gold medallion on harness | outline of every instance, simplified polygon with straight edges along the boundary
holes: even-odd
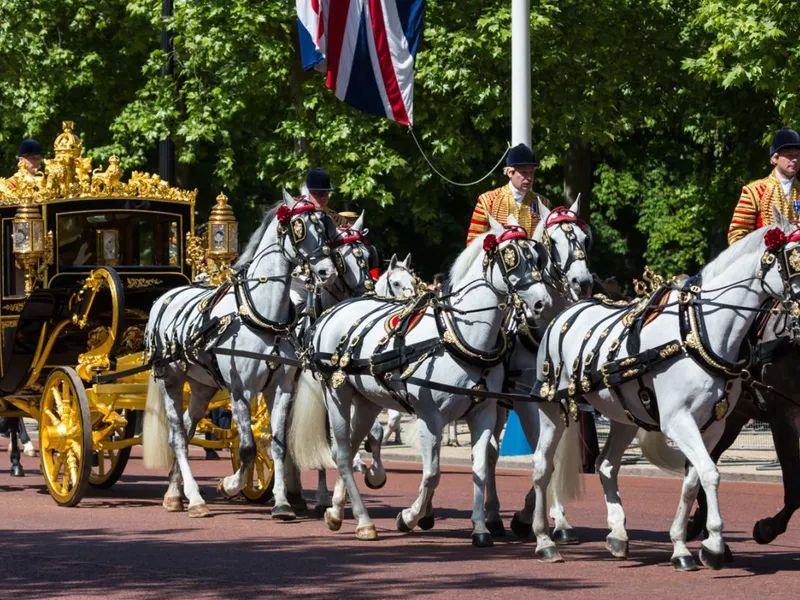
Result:
[[[794,248],[788,255],[788,262],[792,270],[792,273],[800,272],[800,248]]]
[[[550,387],[550,383],[546,381],[542,384],[542,385],[540,389],[540,397],[543,399],[547,399],[549,395]]]
[[[332,367],[333,366],[338,366],[339,362],[339,356],[338,352],[334,352],[330,359]]]
[[[569,402],[569,409],[570,415],[575,423],[577,422],[579,413],[577,402],[574,398],[571,398]]]
[[[576,382],[574,379],[570,379],[568,386],[568,393],[570,397],[572,397],[576,394],[577,388]],[[570,403],[571,403],[575,400],[570,399]]]
[[[345,368],[349,363],[351,358],[349,353],[344,353],[341,357],[339,361],[339,365],[341,368]]]
[[[344,382],[346,377],[344,372],[342,370],[338,370],[333,373],[331,380],[331,384],[333,388],[337,388],[341,387]]]
[[[675,343],[667,346],[660,351],[659,355],[661,359],[667,359],[679,353],[681,348],[679,344]]]
[[[551,368],[551,364],[549,360],[545,360],[542,365],[542,376],[546,378],[549,377]]]
[[[591,391],[591,383],[588,377],[584,375],[581,380],[581,386],[583,393],[587,393]]]
[[[714,409],[715,419],[718,421],[724,419],[727,414],[729,409],[729,405],[727,397],[723,397],[720,401],[716,403]]]

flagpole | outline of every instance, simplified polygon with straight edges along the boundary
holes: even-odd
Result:
[[[511,142],[512,146],[521,143],[531,146],[531,81],[530,38],[530,0],[512,0],[512,66],[511,70],[512,112],[512,121]]]

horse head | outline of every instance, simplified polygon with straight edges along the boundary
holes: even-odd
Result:
[[[284,190],[283,197],[283,205],[277,209],[276,219],[281,237],[280,243],[285,254],[291,261],[302,266],[307,273],[312,275],[324,285],[329,285],[336,279],[336,267],[331,256],[331,242],[337,235],[335,224],[330,217],[305,198],[294,199]]]
[[[339,279],[348,289],[353,296],[360,296],[375,291],[375,284],[370,273],[372,263],[376,262],[375,257],[375,250],[365,241],[364,212],[363,212],[352,226],[340,229],[332,242],[334,262]]]
[[[544,253],[537,241],[527,239],[527,234],[511,214],[506,225],[502,225],[490,216],[490,232],[482,237],[484,279],[498,292],[511,300],[518,309],[519,300],[525,304],[534,317],[539,317],[543,311],[551,307],[552,301],[543,279],[542,271],[545,265]],[[457,285],[453,280],[453,288]]]
[[[588,267],[588,255],[591,245],[591,231],[586,223],[579,220],[580,197],[569,208],[559,207],[551,211],[540,202],[538,208],[541,219],[534,233],[533,239],[543,244],[548,260],[546,271],[561,293],[568,300],[575,300],[592,296],[593,279]]]
[[[401,262],[395,253],[390,260],[388,268],[381,276],[376,287],[378,294],[389,297],[407,298],[417,296],[417,281],[415,276],[410,269],[411,259],[411,254],[408,254],[406,258]]]

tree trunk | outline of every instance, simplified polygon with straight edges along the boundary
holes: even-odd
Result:
[[[565,200],[568,207],[576,200],[579,193],[581,200],[579,217],[588,223],[590,215],[590,199],[592,179],[591,156],[589,148],[583,138],[575,137],[570,140],[569,147],[566,153],[564,165],[564,179],[563,183]]]

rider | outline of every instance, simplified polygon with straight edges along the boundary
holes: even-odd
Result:
[[[531,238],[540,219],[538,212],[538,200],[549,208],[550,204],[549,200],[543,196],[532,191],[534,175],[538,163],[533,150],[525,144],[520,143],[509,150],[504,171],[509,180],[508,184],[483,194],[479,197],[471,219],[467,237],[467,245],[476,237],[486,232],[489,228],[488,214],[501,223],[506,225],[509,214],[513,214],[517,220]]]
[[[318,209],[330,216],[333,220],[337,227],[343,227],[346,221],[334,211],[328,208],[330,193],[338,191],[338,188],[332,187],[330,175],[324,169],[317,167],[307,174],[305,186],[308,192],[308,200],[314,204]]]
[[[800,217],[800,183],[795,179],[800,167],[800,134],[787,127],[782,127],[771,139],[769,153],[773,170],[768,177],[751,182],[743,187],[740,198],[733,214],[728,233],[728,241],[729,245],[737,241],[756,228],[773,223],[772,206],[774,206],[791,221],[797,221]]]
[[[18,158],[25,163],[26,168],[31,175],[36,175],[37,171],[39,171],[41,165],[42,155],[41,147],[38,141],[31,139],[25,139],[21,144],[18,153]]]
[[[351,227],[357,220],[361,212],[358,206],[355,202],[343,202],[343,210],[337,213],[337,217],[341,220],[344,227]]]

